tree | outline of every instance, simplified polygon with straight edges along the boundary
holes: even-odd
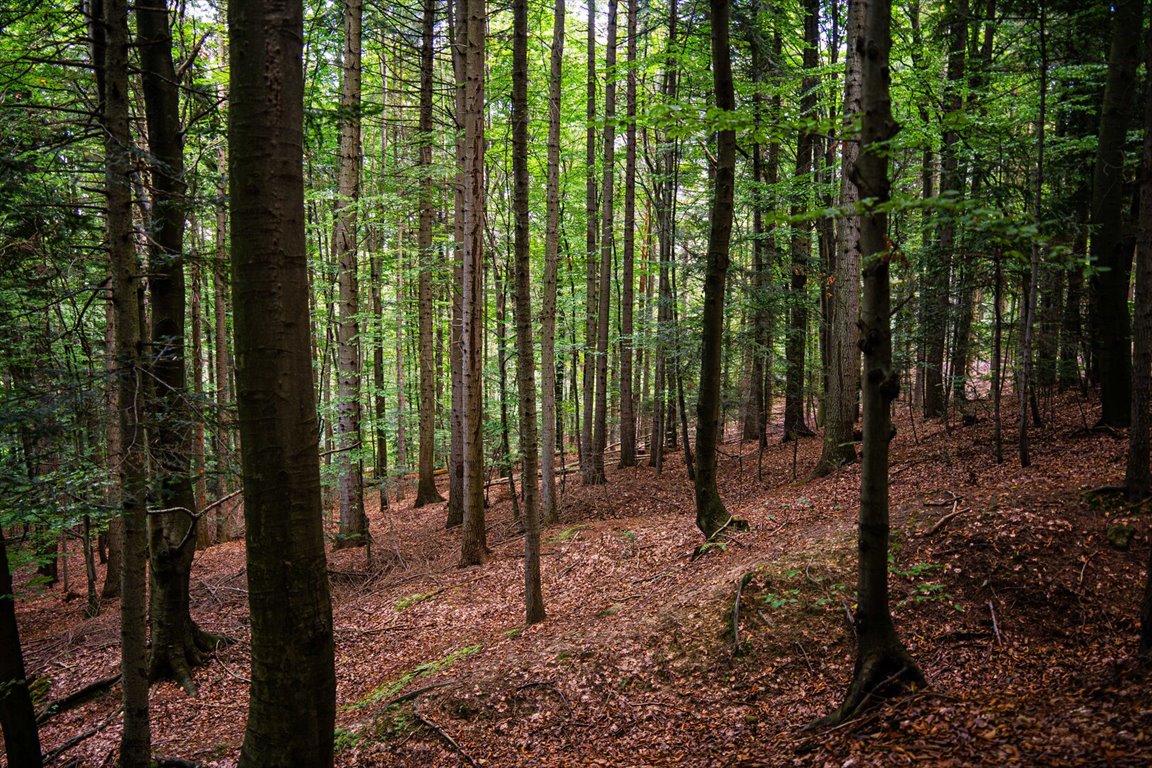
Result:
[[[822,455],[812,475],[819,476],[827,474],[842,464],[856,462],[856,451],[853,437],[859,382],[860,359],[856,327],[858,317],[860,272],[859,220],[853,215],[839,219],[838,253],[836,257],[834,277],[830,292],[829,360],[825,361],[828,385]],[[846,34],[847,41],[844,90],[844,126],[848,136],[842,146],[841,205],[846,208],[858,203],[859,195],[850,173],[859,153],[859,138],[855,127],[860,115],[861,62],[855,43],[861,32],[863,3],[856,1],[850,3]]]
[[[863,436],[858,543],[859,554],[856,616],[857,655],[852,681],[841,707],[824,721],[830,725],[853,717],[872,699],[924,684],[923,675],[899,639],[889,610],[888,591],[889,513],[888,509],[890,408],[899,390],[899,377],[892,367],[891,312],[889,269],[893,254],[888,242],[887,219],[883,206],[890,198],[887,144],[898,130],[891,113],[889,60],[891,0],[858,0],[864,4],[862,32],[855,45],[862,60],[861,105],[862,109],[861,152],[851,173],[861,196],[860,244],[864,287],[860,323],[864,368],[862,400]]]
[[[128,35],[127,8],[123,0],[103,0],[102,38],[94,47],[104,53],[104,66],[97,83],[101,98],[105,156],[106,234],[110,263],[115,335],[117,401],[121,452],[115,459],[119,468],[120,512],[123,522],[121,569],[121,667],[124,707],[124,726],[120,743],[120,761],[123,768],[146,768],[150,763],[151,739],[148,706],[148,662],[146,646],[147,576],[147,515],[145,505],[147,474],[140,400],[143,393],[141,378],[142,356],[141,350],[140,271],[132,228],[132,146],[129,126]]]
[[[338,496],[340,525],[336,545],[340,547],[369,544],[371,539],[364,507],[362,462],[360,456],[362,438],[361,421],[360,381],[362,368],[359,318],[358,241],[358,203],[360,195],[361,155],[361,34],[363,11],[363,0],[343,0],[343,45],[341,79],[340,142],[339,188],[335,204],[332,248],[336,259],[339,296],[339,320],[337,326],[337,432]]]
[[[719,431],[724,304],[733,213],[736,142],[735,129],[725,126],[717,130],[713,201],[710,218],[707,260],[704,282],[704,304],[699,394],[697,403],[696,464],[695,480],[696,524],[706,538],[711,539],[731,523],[732,519],[719,496],[716,484],[717,446]],[[735,110],[735,101],[729,41],[730,0],[710,0],[712,67],[718,119]]]
[[[483,415],[482,366],[483,325],[482,316],[485,207],[484,168],[484,107],[485,33],[487,16],[485,0],[465,0],[460,4],[467,33],[464,42],[463,70],[464,78],[463,113],[459,118],[464,130],[462,161],[463,186],[462,341],[462,404],[463,522],[461,566],[482,564],[488,553],[484,518]]]
[[[811,225],[806,222],[794,224],[791,246],[791,270],[790,315],[786,346],[787,371],[784,422],[784,439],[788,440],[815,434],[806,424],[804,410],[804,389],[806,348],[808,328],[808,309],[807,286],[811,245]],[[816,71],[819,65],[819,0],[803,0],[804,18],[803,77],[801,86],[800,111],[802,120],[812,120],[816,116],[818,83]],[[798,130],[795,173],[796,179],[805,180],[813,168],[816,139],[816,132],[812,126],[805,124]],[[801,199],[792,205],[793,216],[804,216],[807,211],[808,190],[802,186]]]
[[[1102,411],[1099,426],[1128,427],[1131,411],[1131,328],[1127,300],[1134,242],[1132,234],[1125,228],[1124,195],[1124,152],[1134,98],[1144,3],[1139,0],[1121,0],[1115,4],[1111,48],[1102,108],[1096,157],[1092,183],[1091,214],[1091,257],[1097,268],[1093,273],[1091,284],[1094,293],[1092,327],[1092,350],[1098,364]]]
[[[540,575],[540,521],[537,497],[538,452],[531,301],[531,283],[529,255],[528,91],[528,0],[514,0],[512,9],[514,18],[513,47],[512,137],[515,283],[514,306],[516,331],[517,375],[522,472],[523,522],[525,533],[525,586],[526,624],[538,623],[545,618]]]
[[[335,709],[334,638],[323,538],[318,449],[318,427],[309,342],[307,277],[302,166],[303,79],[302,63],[303,3],[238,0],[229,4],[230,88],[230,187],[239,423],[241,437],[251,635],[251,679],[248,722],[240,759],[240,766],[332,765]]]
[[[36,718],[26,674],[15,611],[15,601],[6,544],[2,528],[0,528],[0,719],[9,766],[24,766],[38,768],[43,763]]]
[[[637,75],[636,71],[637,49],[637,0],[627,0],[627,33],[626,50],[627,70],[626,93],[626,157],[625,164],[621,306],[620,375],[620,467],[636,466],[636,423],[633,385],[634,311],[636,144]]]
[[[606,482],[604,459],[607,441],[607,407],[609,332],[615,217],[614,212],[616,67],[618,16],[618,0],[608,0],[608,22],[605,61],[606,84],[604,105],[603,162],[603,179],[601,189],[602,217],[601,221],[598,302],[597,330],[595,358],[594,416],[591,469],[584,477],[584,484],[602,484]]]
[[[151,232],[148,238],[151,347],[148,362],[151,396],[148,400],[154,490],[158,509],[148,515],[151,604],[150,616],[151,636],[150,679],[173,678],[192,696],[197,692],[190,670],[214,650],[218,638],[201,631],[190,616],[190,579],[199,519],[190,468],[193,419],[186,386],[184,240],[186,211],[183,148],[177,78],[172,56],[172,36],[165,0],[140,0],[136,11],[142,87],[148,132],[148,157],[151,182]]]
[[[596,380],[596,358],[592,351],[596,349],[598,308],[597,295],[598,282],[596,217],[598,195],[596,181],[596,76],[595,62],[596,40],[596,0],[588,0],[587,27],[587,38],[585,186],[585,342],[582,376],[583,392],[580,446],[580,461],[583,485],[599,483],[593,461],[594,448],[593,435],[593,409]]]
[[[424,0],[420,56],[420,105],[419,130],[420,202],[418,243],[419,257],[418,300],[419,376],[419,433],[418,484],[414,507],[444,500],[436,488],[434,476],[435,426],[435,375],[433,355],[433,299],[432,270],[434,254],[433,243],[433,222],[436,202],[432,176],[433,120],[433,100],[435,0]]]
[[[558,515],[555,481],[555,454],[557,445],[555,336],[556,325],[557,278],[559,249],[560,189],[559,168],[560,162],[561,99],[565,13],[565,0],[556,0],[554,8],[549,80],[549,114],[547,146],[546,215],[545,252],[541,317],[541,388],[542,392],[541,465],[541,519],[546,525],[555,522]]]

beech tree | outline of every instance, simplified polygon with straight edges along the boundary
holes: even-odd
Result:
[[[887,145],[898,129],[891,112],[889,54],[891,43],[891,0],[857,0],[863,4],[863,28],[855,44],[862,63],[861,106],[862,110],[861,151],[851,172],[861,196],[860,239],[864,286],[860,320],[863,361],[863,447],[859,510],[857,608],[855,619],[857,653],[852,682],[839,709],[825,720],[829,725],[852,717],[872,699],[924,684],[923,674],[900,641],[891,616],[888,597],[889,509],[889,442],[892,436],[890,408],[899,391],[899,374],[892,368],[890,267],[893,254],[888,242],[887,219],[883,206],[890,198]]]
[[[242,454],[251,637],[251,679],[248,721],[240,761],[240,766],[332,765],[335,709],[334,639],[322,526],[317,417],[309,343],[307,280],[302,163],[303,79],[302,63],[303,3],[238,0],[229,4],[230,88],[230,185],[238,406]]]

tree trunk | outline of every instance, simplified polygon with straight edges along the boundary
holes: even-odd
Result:
[[[433,356],[433,264],[435,253],[433,246],[433,220],[435,212],[435,193],[432,174],[433,119],[434,29],[436,4],[434,0],[425,0],[423,10],[420,67],[420,137],[419,141],[420,215],[418,239],[419,263],[418,286],[419,384],[419,432],[418,485],[413,507],[444,501],[436,487],[434,476],[435,433],[435,372]]]
[[[598,305],[597,296],[598,272],[596,250],[597,189],[596,184],[596,140],[595,129],[596,113],[595,36],[596,7],[595,0],[588,0],[586,132],[585,207],[586,221],[585,244],[586,272],[585,343],[583,367],[583,390],[580,456],[582,480],[585,485],[598,482],[593,462],[594,449],[593,434],[596,375],[596,357],[593,353],[598,340],[597,331]]]
[[[853,437],[859,384],[860,353],[857,341],[857,324],[859,313],[860,258],[859,218],[853,215],[839,220],[839,245],[830,297],[829,358],[826,362],[828,389],[825,411],[822,455],[812,474],[816,477],[826,475],[842,464],[855,463],[857,456]],[[841,206],[847,209],[859,204],[859,193],[852,179],[852,171],[859,153],[859,136],[854,127],[860,115],[861,58],[855,44],[861,33],[864,6],[859,2],[852,2],[849,7],[846,33],[847,42],[843,124],[848,135],[842,145],[841,168]]]
[[[1124,216],[1124,158],[1126,138],[1134,100],[1144,4],[1139,0],[1119,0],[1115,5],[1112,39],[1093,178],[1091,214],[1091,257],[1096,266],[1091,281],[1094,296],[1091,340],[1094,354],[1098,361],[1102,409],[1099,426],[1128,427],[1131,415],[1131,330],[1128,308],[1128,295],[1134,240]]]
[[[4,535],[0,528],[0,718],[8,764],[14,767],[38,768],[43,764],[35,712],[26,675],[15,611],[15,600]]]
[[[556,0],[554,8],[549,80],[549,123],[547,147],[546,214],[545,250],[541,315],[541,460],[540,518],[543,524],[553,524],[558,518],[555,478],[555,454],[557,447],[557,377],[555,353],[556,315],[560,207],[559,186],[561,98],[565,12],[565,0]]]
[[[1136,257],[1131,390],[1132,394],[1128,452],[1125,483],[1129,500],[1135,502],[1143,501],[1152,491],[1152,478],[1149,467],[1150,456],[1149,433],[1152,421],[1148,408],[1152,397],[1152,99],[1145,100],[1143,155],[1141,167]],[[1142,612],[1141,651],[1145,653],[1152,651],[1152,576],[1148,576]],[[1152,44],[1145,52],[1148,71],[1152,71]]]
[[[861,313],[861,343],[864,359],[863,395],[863,443],[859,521],[858,607],[855,618],[857,653],[853,680],[840,708],[825,720],[831,724],[852,718],[870,702],[925,683],[923,675],[898,638],[889,610],[888,585],[889,521],[888,499],[889,473],[890,408],[899,391],[899,376],[892,368],[891,321],[889,266],[892,255],[888,243],[886,213],[876,209],[890,199],[887,146],[897,127],[892,117],[889,93],[890,0],[859,0],[865,3],[863,32],[856,45],[862,60],[862,147],[852,175],[863,199],[874,201],[860,219],[860,238],[864,286]]]
[[[608,0],[608,22],[605,61],[605,98],[603,148],[602,215],[600,241],[600,259],[598,299],[597,338],[595,361],[595,394],[591,473],[584,476],[585,485],[606,483],[604,456],[607,440],[607,399],[611,282],[613,270],[614,222],[615,122],[617,23],[617,0]]]
[[[464,325],[463,306],[465,235],[465,179],[464,162],[465,136],[457,129],[454,145],[457,171],[454,187],[454,239],[452,288],[451,293],[452,314],[449,343],[451,386],[449,473],[449,493],[446,529],[463,525],[465,504],[464,485],[464,446],[463,329]],[[449,0],[448,7],[450,33],[454,35],[451,45],[455,84],[455,106],[458,126],[462,123],[466,108],[466,82],[465,65],[468,31],[467,0],[460,0],[453,20],[454,2]]]
[[[636,421],[633,385],[633,341],[635,221],[636,137],[636,121],[637,81],[635,67],[637,55],[637,0],[627,0],[627,23],[626,57],[627,63],[626,105],[627,114],[622,267],[620,365],[620,467],[636,466]]]
[[[484,483],[482,414],[483,358],[482,292],[484,220],[485,216],[484,177],[484,101],[485,39],[487,16],[485,0],[466,0],[462,4],[467,32],[464,53],[464,110],[460,120],[464,129],[463,162],[463,198],[462,385],[463,529],[460,564],[464,566],[481,564],[487,556],[483,490]]]
[[[129,124],[128,47],[127,9],[123,0],[103,0],[103,34],[107,36],[104,57],[103,122],[106,163],[105,184],[107,198],[105,223],[111,263],[112,298],[115,310],[117,381],[121,451],[112,461],[118,467],[123,538],[121,569],[121,661],[123,677],[124,725],[120,743],[120,762],[126,768],[146,768],[150,763],[150,728],[148,706],[148,663],[146,643],[147,601],[147,517],[145,503],[147,477],[144,437],[139,406],[142,394],[141,301],[140,271],[133,234],[132,211],[132,148]]]
[[[361,35],[363,12],[363,0],[344,0],[341,84],[339,188],[335,202],[332,248],[338,264],[339,317],[337,329],[337,450],[339,527],[335,544],[336,548],[361,546],[371,543],[367,517],[364,509],[360,385],[362,366],[359,317],[358,240],[358,203],[360,196],[361,148]]]
[[[805,354],[808,329],[808,307],[807,284],[811,246],[811,226],[807,223],[794,223],[791,247],[790,314],[786,351],[787,362],[784,425],[784,440],[815,434],[805,423],[804,404]],[[815,119],[818,81],[816,71],[819,64],[819,0],[804,0],[804,44],[803,57],[804,75],[801,86],[800,109],[801,118],[807,120]],[[805,177],[812,172],[815,143],[815,131],[806,125],[800,129],[797,143],[795,177],[800,180],[802,189],[808,189]],[[801,216],[807,212],[809,202],[806,191],[792,206],[792,216]]]
[[[516,329],[517,372],[522,470],[523,522],[525,533],[524,566],[526,624],[538,623],[545,618],[540,572],[540,521],[537,494],[538,452],[534,371],[534,348],[532,328],[529,223],[528,122],[528,0],[513,0],[513,39],[512,138],[515,281],[514,310]]]
[[[241,439],[251,637],[251,678],[248,721],[239,763],[242,768],[275,765],[332,766],[335,707],[334,639],[323,535],[315,393],[307,323],[308,288],[302,168],[303,138],[302,4],[245,0],[229,4],[230,88],[230,190],[239,420]]]
[[[704,279],[704,300],[700,378],[697,407],[695,494],[697,528],[710,540],[731,523],[732,519],[719,495],[716,482],[718,427],[722,389],[720,366],[723,349],[723,329],[725,293],[733,215],[736,141],[734,128],[723,128],[717,132],[713,199],[710,220],[707,261]],[[717,107],[727,112],[736,110],[729,43],[730,0],[710,0],[711,46],[713,81]]]

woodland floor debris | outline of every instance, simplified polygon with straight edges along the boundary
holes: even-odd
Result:
[[[1033,467],[993,463],[990,422],[951,426],[900,423],[892,458],[892,602],[898,630],[930,680],[928,688],[833,730],[804,732],[801,726],[837,707],[852,672],[857,466],[805,484],[792,480],[793,447],[774,438],[764,455],[761,482],[755,443],[727,444],[720,462],[720,490],[731,512],[752,523],[752,531],[727,534],[694,561],[689,558],[700,541],[693,522],[692,491],[677,452],[669,451],[661,478],[646,466],[611,472],[608,485],[584,489],[570,476],[564,489],[562,521],[543,534],[543,574],[548,620],[523,628],[521,550],[505,487],[490,488],[492,561],[481,568],[457,569],[459,531],[443,531],[444,504],[411,509],[412,492],[383,513],[373,505],[374,562],[369,570],[361,550],[331,553],[338,677],[337,764],[341,766],[495,766],[1152,765],[1152,689],[1149,670],[1135,659],[1138,605],[1149,544],[1144,514],[1112,496],[1082,493],[1123,478],[1125,443],[1111,434],[1081,429],[1080,404],[1063,399],[1033,435]],[[246,717],[248,656],[243,544],[234,541],[198,553],[193,574],[193,614],[203,628],[239,639],[196,672],[198,700],[167,683],[152,688],[154,753],[219,767],[236,765]],[[117,604],[91,620],[58,589],[36,594],[23,573],[18,614],[28,665],[41,701],[57,699],[117,672]],[[94,729],[59,758],[79,767],[108,765],[119,740],[117,710],[119,687],[47,720],[41,735],[47,753]],[[1108,530],[1120,524],[1136,530],[1126,551],[1109,545]],[[816,463],[820,442],[807,438],[798,447],[801,468]]]

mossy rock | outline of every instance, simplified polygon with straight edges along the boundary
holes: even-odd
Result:
[[[1136,530],[1134,526],[1126,523],[1118,523],[1107,526],[1106,535],[1110,544],[1115,548],[1122,551],[1128,550]]]

